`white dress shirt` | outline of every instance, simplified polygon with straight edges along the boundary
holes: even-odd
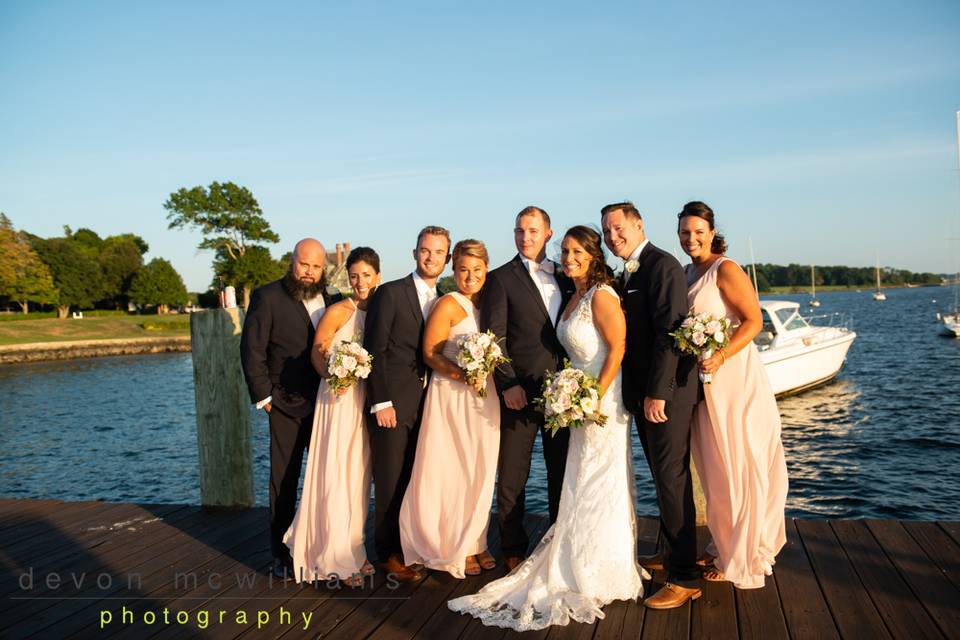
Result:
[[[315,330],[326,309],[323,295],[321,294],[311,299],[302,301],[306,309]],[[261,409],[267,404],[272,402],[272,394],[256,404],[256,408]]]
[[[412,277],[424,320],[425,322],[437,301],[437,293],[435,287],[430,287],[414,270]],[[375,413],[383,409],[393,407],[393,402],[388,400],[371,406],[370,413]]]
[[[549,260],[545,259],[542,263],[536,263],[529,259],[521,256],[521,260],[530,275],[540,294],[545,307],[548,312],[551,321],[556,321],[560,309],[562,296],[554,273],[549,273],[540,266]],[[559,268],[555,263],[551,263],[554,270]],[[532,270],[535,265],[536,270]]]
[[[640,255],[647,244],[649,244],[649,239],[645,238],[624,262],[624,266],[621,275],[621,280],[624,285],[631,274],[626,270],[626,263],[632,260],[638,260]]]

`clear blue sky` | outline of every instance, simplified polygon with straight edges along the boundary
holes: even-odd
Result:
[[[427,223],[449,226],[455,236],[485,239],[497,264],[511,257],[513,214],[534,202],[551,211],[557,229],[597,221],[600,205],[628,197],[639,205],[654,243],[675,249],[675,214],[686,200],[701,199],[712,205],[737,259],[747,259],[750,236],[759,262],[872,265],[878,250],[883,265],[950,273],[958,267],[960,196],[954,112],[960,108],[960,4],[956,0],[917,2],[718,3],[664,2],[611,4],[486,2],[456,9],[451,2],[253,4],[237,2],[57,2],[0,0],[0,207],[19,227],[44,236],[59,235],[63,225],[91,228],[104,235],[130,231],[144,236],[155,255],[170,259],[194,291],[210,281],[210,253],[196,251],[198,234],[168,230],[162,203],[176,188],[230,180],[251,188],[282,241],[271,249],[278,257],[301,236],[371,245],[381,253],[387,278],[408,272],[416,229]]]

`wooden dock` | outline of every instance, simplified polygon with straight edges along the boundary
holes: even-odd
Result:
[[[502,568],[460,581],[434,571],[420,584],[397,586],[379,574],[362,589],[335,589],[269,579],[266,510],[206,511],[197,506],[0,499],[0,607],[0,638],[317,638],[397,640],[411,638],[503,638],[515,635],[448,611],[446,600],[478,590],[484,583],[503,574]],[[779,556],[775,572],[762,590],[738,591],[727,583],[704,583],[704,597],[675,611],[647,611],[641,604],[620,602],[605,608],[606,618],[593,625],[571,624],[524,636],[555,639],[678,638],[960,638],[960,522],[787,520],[789,543]],[[639,521],[642,554],[654,551],[657,523],[647,517]],[[526,525],[537,540],[547,527],[545,516],[531,516]],[[657,573],[644,587],[649,594],[664,578]]]

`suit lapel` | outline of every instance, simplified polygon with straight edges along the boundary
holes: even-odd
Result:
[[[405,296],[410,306],[410,309],[417,323],[421,324],[425,321],[414,281],[412,275],[408,275],[404,280],[404,288]]]
[[[549,320],[554,320],[549,317],[549,313],[544,304],[542,296],[539,290],[533,281],[532,276],[526,268],[519,254],[514,259],[513,263],[514,275],[524,286],[535,301],[535,303],[544,316]]]
[[[624,288],[624,293],[630,290],[630,286],[633,282],[635,278],[637,278],[643,269],[646,261],[652,254],[651,250],[653,246],[652,243],[648,242],[641,252],[637,259],[638,267],[636,271],[631,274],[626,280]]]

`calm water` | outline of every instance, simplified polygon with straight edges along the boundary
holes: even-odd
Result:
[[[827,386],[779,402],[784,424],[783,438],[791,480],[788,508],[790,515],[924,519],[960,519],[960,484],[955,471],[960,465],[960,340],[937,336],[932,299],[949,295],[943,288],[893,290],[884,304],[873,301],[868,292],[825,293],[818,313],[839,312],[853,314],[858,335],[839,379]],[[199,495],[191,359],[188,353],[0,366],[0,496],[134,502],[199,503]],[[254,463],[257,502],[265,505],[269,464],[267,426],[261,411],[254,419]],[[634,444],[639,511],[656,514],[653,489],[638,441]],[[529,509],[546,512],[544,474],[538,447],[528,492]],[[806,300],[801,296],[776,296],[780,299]]]

